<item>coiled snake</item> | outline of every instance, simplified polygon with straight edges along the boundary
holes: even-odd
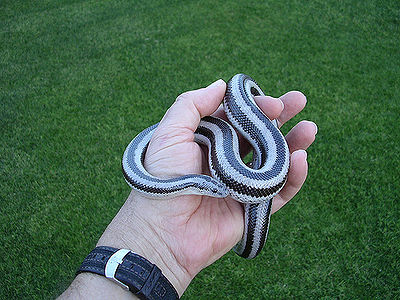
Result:
[[[254,258],[261,250],[264,245],[268,232],[271,209],[272,199],[282,188],[286,182],[289,166],[290,156],[288,146],[283,135],[278,128],[276,120],[271,121],[258,107],[255,102],[253,96],[265,94],[251,77],[243,74],[237,74],[228,81],[224,102],[225,113],[233,127],[227,122],[219,118],[209,116],[202,118],[194,136],[194,141],[208,146],[209,152],[209,166],[212,177],[206,175],[192,174],[170,179],[162,179],[153,176],[146,171],[143,164],[148,144],[158,124],[149,127],[136,136],[127,147],[123,155],[122,168],[125,179],[132,188],[152,198],[159,199],[168,199],[177,195],[188,194],[206,195],[219,198],[230,196],[236,200],[244,203],[244,214],[245,227],[243,237],[234,249],[237,254],[245,258]],[[253,148],[253,161],[251,167],[247,166],[240,157],[238,138],[234,128],[247,139]]]

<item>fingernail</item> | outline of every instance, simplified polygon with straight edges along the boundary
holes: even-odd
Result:
[[[209,87],[215,87],[225,85],[225,84],[224,80],[220,79],[216,81],[209,85]]]
[[[305,156],[305,160],[307,160],[307,156],[308,156],[306,151],[302,149],[298,150],[297,151],[297,152],[301,152],[305,154],[302,154]]]
[[[283,101],[279,98],[278,99],[280,100],[282,111],[284,110],[284,105]]]
[[[315,135],[316,135],[318,131],[318,127],[317,126],[315,123],[310,121],[314,126],[315,128]]]

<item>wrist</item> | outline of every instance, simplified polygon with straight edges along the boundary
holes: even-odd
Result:
[[[174,287],[180,296],[181,296],[193,278],[179,263],[171,249],[163,239],[161,234],[153,222],[148,222],[145,218],[138,216],[135,212],[140,210],[134,207],[138,201],[137,195],[131,194],[127,201],[109,225],[99,240],[96,246],[111,246],[111,247],[128,249],[137,254],[143,257],[160,268],[163,274],[170,282]]]
[[[68,299],[114,299],[129,300],[140,299],[131,292],[123,289],[119,286],[110,280],[105,277],[90,273],[82,273],[77,276],[69,287],[57,300]]]

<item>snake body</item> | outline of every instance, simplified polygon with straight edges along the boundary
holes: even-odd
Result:
[[[263,248],[268,232],[272,201],[273,197],[281,190],[286,182],[288,173],[290,156],[288,146],[283,135],[278,129],[276,120],[271,121],[260,109],[255,102],[253,96],[265,94],[251,77],[243,74],[237,74],[229,80],[224,100],[224,107],[226,115],[232,125],[222,119],[210,116],[202,118],[194,136],[194,141],[208,146],[209,152],[209,167],[212,177],[206,175],[192,174],[170,179],[163,179],[153,176],[146,171],[143,164],[148,144],[158,124],[152,126],[144,130],[131,141],[124,153],[122,163],[123,174],[130,187],[155,199],[168,199],[175,196],[185,194],[207,195],[218,198],[223,198],[229,196],[240,202],[244,203],[244,233],[240,242],[234,247],[234,251],[239,255],[245,258],[254,258]],[[253,161],[251,167],[247,166],[240,157],[238,137],[235,129],[248,140],[253,148]]]

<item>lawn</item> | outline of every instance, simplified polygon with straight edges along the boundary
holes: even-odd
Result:
[[[80,262],[93,247],[102,232],[126,199],[130,189],[123,180],[120,166],[122,154],[130,139],[146,127],[158,121],[179,93],[207,85],[220,77],[226,80],[240,71],[254,77],[269,95],[278,96],[290,90],[300,90],[308,97],[307,108],[284,128],[284,132],[303,118],[318,123],[319,129],[315,143],[308,151],[309,176],[304,187],[292,202],[272,217],[269,237],[265,248],[257,260],[245,261],[231,252],[197,276],[184,295],[183,299],[225,299],[308,298],[389,299],[400,298],[400,50],[400,1],[236,1],[69,1],[6,1],[0,1],[0,185],[0,299],[53,299],[69,285]]]

